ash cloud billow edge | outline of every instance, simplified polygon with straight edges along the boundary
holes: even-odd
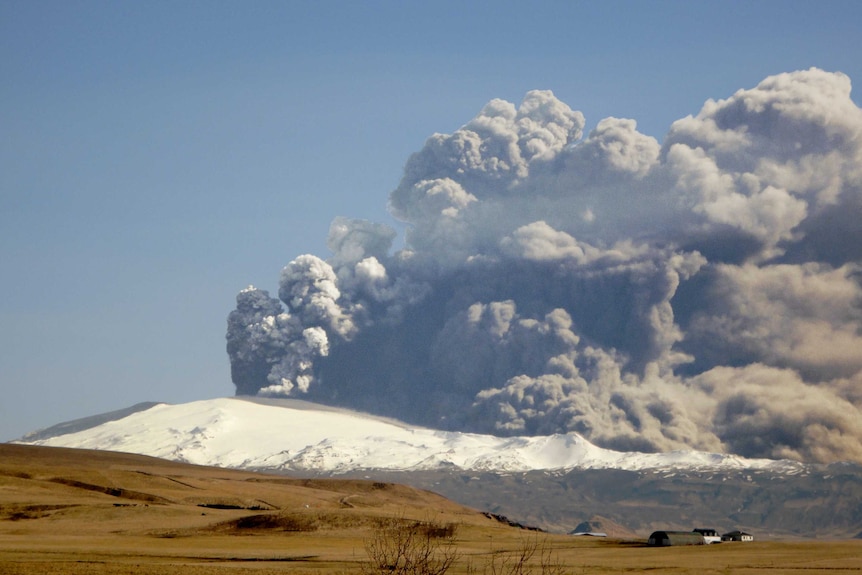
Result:
[[[253,286],[241,291],[228,318],[227,347],[237,394],[287,396],[354,408],[437,428],[507,435],[539,435],[574,432],[605,448],[648,451],[691,449],[815,462],[862,461],[862,111],[851,99],[851,81],[845,74],[814,69],[771,76],[724,99],[707,101],[699,112],[672,123],[663,142],[638,132],[633,119],[604,118],[585,135],[585,117],[544,89],[528,92],[520,105],[493,99],[471,120],[451,134],[434,134],[407,160],[402,180],[388,198],[390,213],[407,225],[402,249],[394,249],[397,233],[388,225],[338,216],[328,231],[329,256],[299,255],[282,269],[276,296]]]

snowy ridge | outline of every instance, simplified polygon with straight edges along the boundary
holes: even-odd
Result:
[[[17,443],[129,452],[189,463],[235,468],[309,471],[337,473],[366,469],[397,470],[420,470],[454,468],[466,470],[507,472],[579,468],[636,470],[662,468],[768,469],[779,472],[797,473],[804,465],[796,462],[741,458],[733,455],[687,451],[652,454],[614,451],[597,447],[574,433],[534,437],[501,437],[455,432],[446,432],[410,426],[395,421],[300,401],[230,398],[220,398],[175,405],[163,404],[78,432],[30,441],[25,437]]]

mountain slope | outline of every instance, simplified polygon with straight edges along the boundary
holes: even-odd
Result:
[[[131,452],[185,462],[234,468],[339,473],[367,469],[399,471],[445,469],[514,472],[547,469],[619,469],[632,470],[662,468],[770,469],[784,473],[797,473],[805,467],[795,462],[745,459],[736,456],[688,451],[655,454],[617,452],[596,447],[575,433],[540,437],[500,437],[433,430],[405,425],[396,421],[294,400],[267,400],[259,398],[222,398],[177,405],[161,404],[82,430],[49,437],[43,432],[24,437],[18,442],[39,445]]]
[[[141,402],[130,407],[57,424],[50,427],[29,433],[22,438],[22,441],[28,442],[32,442],[86,430],[110,421],[114,421],[120,419],[137,412],[146,410],[160,404],[156,402]]]

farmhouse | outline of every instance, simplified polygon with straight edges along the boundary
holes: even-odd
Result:
[[[721,541],[737,541],[750,542],[754,540],[753,535],[737,530],[726,533],[721,536]]]
[[[650,536],[648,540],[648,545],[653,546],[669,546],[692,545],[705,545],[704,535],[694,531],[655,531]]]
[[[704,539],[705,544],[720,543],[722,540],[721,536],[719,536],[718,532],[714,529],[695,528],[693,531],[702,535]]]

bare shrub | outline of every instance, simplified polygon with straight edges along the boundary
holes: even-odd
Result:
[[[369,560],[363,564],[362,571],[363,575],[444,575],[449,569],[458,557],[454,536],[457,527],[453,524],[442,524],[401,519],[381,523],[364,545]]]
[[[479,569],[471,563],[467,569],[469,575],[564,575],[566,570],[545,538],[541,540],[537,536],[523,539],[521,545],[516,551],[506,552],[491,552],[489,559]]]

